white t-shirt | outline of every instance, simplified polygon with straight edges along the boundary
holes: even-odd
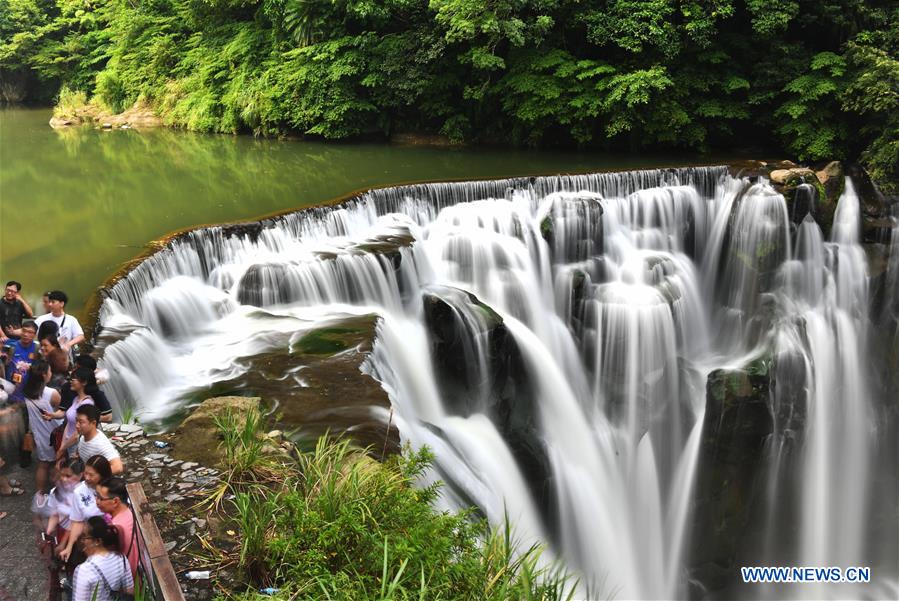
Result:
[[[41,324],[51,319],[60,326],[57,336],[61,342],[73,340],[75,337],[84,335],[82,327],[76,318],[72,315],[65,313],[59,317],[53,316],[51,312],[34,319],[39,329]]]
[[[84,522],[91,517],[98,516],[102,516],[103,512],[97,507],[95,493],[84,481],[80,481],[74,490],[70,508],[70,520],[78,522]]]
[[[97,554],[93,555],[75,569],[73,583],[73,601],[109,601],[112,597],[112,591],[123,591],[134,586],[130,568],[122,554],[110,552],[105,554]]]
[[[57,514],[60,527],[67,530],[70,528],[70,519],[74,497],[73,491],[67,491],[61,487],[53,488],[48,496],[48,512]]]
[[[109,461],[120,458],[120,454],[104,433],[98,429],[93,438],[89,441],[85,441],[84,436],[79,436],[78,449],[78,454],[81,461],[86,462],[92,457],[96,455],[101,455]]]

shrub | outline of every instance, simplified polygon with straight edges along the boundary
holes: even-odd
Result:
[[[62,118],[67,117],[74,116],[77,109],[84,107],[87,103],[87,94],[79,90],[73,90],[64,85],[60,90],[57,99],[56,105],[54,108],[54,116]]]
[[[116,72],[107,69],[98,74],[96,80],[96,97],[103,106],[114,113],[120,113],[126,109],[129,103],[127,92],[121,80]]]
[[[571,599],[569,576],[542,557],[540,546],[519,549],[508,526],[502,531],[493,530],[470,512],[455,513],[436,511],[433,505],[439,494],[439,485],[420,487],[415,485],[432,458],[427,448],[378,463],[346,442],[321,438],[313,451],[299,455],[295,462],[283,465],[283,479],[275,485],[231,485],[236,494],[232,503],[240,533],[239,564],[253,589],[267,585],[281,589],[276,598],[288,599],[397,600],[403,599],[538,600]],[[235,434],[224,447],[240,448],[245,435]],[[258,596],[249,590],[237,598],[254,599]]]

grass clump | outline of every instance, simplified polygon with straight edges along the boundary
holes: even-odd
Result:
[[[58,118],[74,118],[77,114],[77,110],[84,108],[88,101],[87,95],[84,91],[78,90],[74,90],[64,85],[59,91],[57,101],[53,111],[54,116]]]
[[[223,500],[229,493],[234,494],[236,499],[252,487],[262,485],[275,488],[283,484],[290,460],[275,447],[263,436],[264,418],[258,410],[254,409],[243,412],[239,412],[229,409],[220,414],[213,415],[213,420],[221,438],[220,449],[223,454],[224,473],[221,483],[207,501],[208,505],[220,508]]]
[[[509,526],[496,531],[469,512],[438,512],[433,505],[439,494],[439,485],[415,486],[433,458],[428,450],[410,451],[378,463],[346,441],[321,438],[313,450],[261,467],[270,477],[264,481],[240,476],[226,484],[233,493],[232,508],[239,535],[239,557],[235,558],[248,587],[247,592],[230,592],[227,597],[245,600],[263,598],[252,590],[270,586],[280,589],[273,598],[299,600],[341,599],[346,601],[427,599],[500,600],[548,600],[571,599],[572,583],[563,571],[541,558],[541,547],[518,548]],[[265,455],[257,452],[246,427],[225,437],[225,452],[249,455],[233,462],[257,474]]]

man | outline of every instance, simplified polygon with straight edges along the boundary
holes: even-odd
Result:
[[[6,343],[10,350],[7,358],[8,362],[5,367],[6,379],[12,382],[20,389],[23,377],[30,366],[39,356],[39,345],[34,340],[37,330],[35,322],[31,320],[25,320],[19,329],[21,336],[18,340]]]
[[[139,559],[139,549],[142,548],[138,533],[135,529],[133,513],[128,505],[128,495],[126,487],[126,481],[120,477],[111,477],[101,482],[97,487],[96,503],[100,510],[111,516],[111,523],[117,527],[120,551],[128,560],[131,570],[133,579],[137,582],[137,571]]]
[[[20,327],[24,319],[33,317],[33,311],[20,294],[22,286],[18,281],[9,281],[6,285],[5,292],[0,301],[0,343],[4,343],[10,338],[17,339],[21,336]]]
[[[105,393],[97,386],[95,382],[90,382],[85,391],[93,400],[99,412],[101,423],[112,422],[112,412],[111,405]],[[70,382],[67,382],[61,386],[59,391],[62,399],[59,408],[64,411],[68,410],[71,406],[76,394],[71,388]],[[96,360],[88,354],[79,354],[74,361],[73,369],[77,369],[80,367],[88,368],[92,373],[96,372],[97,366]]]
[[[108,460],[113,474],[119,474],[123,472],[123,465],[119,453],[103,432],[98,429],[99,413],[96,407],[92,404],[83,404],[77,408],[75,427],[80,436],[78,444],[78,455],[81,461],[86,462],[95,455],[101,455]]]
[[[83,330],[79,322],[74,316],[65,313],[65,309],[68,299],[67,295],[63,292],[58,290],[48,292],[48,303],[50,312],[35,319],[38,327],[43,323],[49,320],[54,321],[59,327],[57,334],[60,346],[64,350],[72,354],[72,348],[86,339]]]

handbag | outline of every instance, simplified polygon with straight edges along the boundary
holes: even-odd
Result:
[[[34,449],[34,438],[32,433],[29,430],[24,436],[20,451],[19,460],[19,466],[22,468],[26,468],[31,465],[32,457],[32,453]]]
[[[65,431],[66,424],[64,422],[52,430],[49,436],[49,442],[54,451],[58,452],[63,442]]]

